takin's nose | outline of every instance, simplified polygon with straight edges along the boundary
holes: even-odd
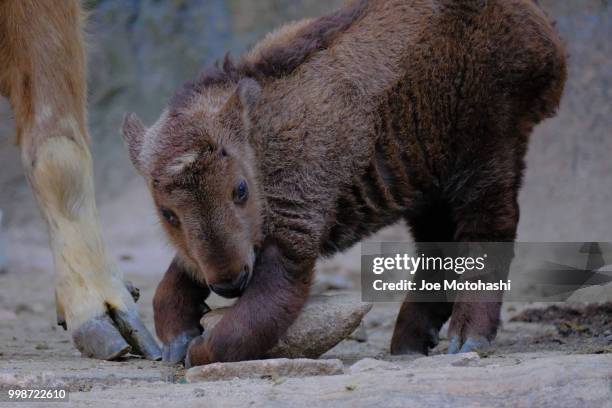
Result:
[[[210,289],[217,294],[225,298],[235,298],[239,296],[243,293],[247,286],[250,280],[250,269],[248,266],[244,266],[240,273],[234,280],[221,282],[210,285]]]

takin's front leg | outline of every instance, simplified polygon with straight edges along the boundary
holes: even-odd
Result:
[[[244,293],[211,332],[206,332],[192,341],[187,354],[186,367],[207,364],[215,362],[226,362],[248,360],[263,358],[266,352],[273,347],[297,317],[308,296],[314,262],[305,261],[298,265],[284,255],[281,249],[275,243],[266,243],[256,263],[252,280]]]
[[[130,351],[141,354],[150,359],[159,359],[160,351],[154,340],[138,316],[136,306],[117,266],[107,255],[101,234],[94,198],[91,158],[83,139],[69,137],[71,131],[66,130],[66,135],[38,139],[40,143],[30,144],[27,138],[22,139],[24,166],[42,212],[48,224],[50,243],[54,257],[56,274],[56,300],[59,314],[70,329],[76,347],[86,356],[103,359],[114,359]]]
[[[193,274],[188,270],[188,266],[176,256],[157,288],[153,301],[155,326],[158,338],[163,342],[162,361],[173,364],[183,361],[190,341],[202,333],[200,322],[201,317],[209,309],[204,302],[210,293],[208,287],[192,279]]]
[[[136,306],[117,266],[108,256],[102,239],[94,195],[92,161],[87,143],[86,114],[85,54],[81,33],[82,10],[77,0],[57,2],[29,2],[16,1],[0,2],[0,20],[5,20],[11,24],[0,24],[0,37],[8,39],[0,44],[0,92],[8,97],[15,114],[18,141],[21,146],[23,166],[48,227],[50,243],[54,258],[56,274],[56,296],[58,315],[72,332],[74,343],[83,355],[103,359],[114,359],[130,351],[141,354],[150,359],[160,359],[161,351],[138,316]]]

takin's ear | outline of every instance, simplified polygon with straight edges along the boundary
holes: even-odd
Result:
[[[130,158],[137,171],[142,172],[143,167],[140,159],[140,155],[144,141],[146,129],[143,123],[133,112],[125,116],[122,127],[122,135],[125,142],[128,147]]]
[[[248,130],[251,126],[252,110],[259,99],[261,92],[261,87],[257,81],[251,78],[243,78],[238,84],[236,91],[236,95],[242,111],[242,118],[245,126]]]

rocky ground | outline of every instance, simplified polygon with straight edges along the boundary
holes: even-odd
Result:
[[[130,406],[137,402],[146,406],[200,406],[204,402],[209,406],[370,406],[440,406],[445,404],[457,406],[513,406],[600,407],[610,403],[612,374],[612,334],[610,330],[586,334],[590,323],[585,321],[573,334],[545,321],[529,323],[513,321],[507,317],[517,315],[520,305],[506,305],[504,324],[494,348],[483,354],[446,355],[447,342],[443,340],[430,357],[391,357],[387,350],[397,305],[377,303],[365,319],[366,341],[345,340],[321,358],[331,360],[332,370],[324,363],[313,368],[309,363],[298,362],[290,371],[273,365],[283,363],[272,359],[272,371],[258,372],[248,378],[234,379],[226,371],[249,372],[246,367],[218,368],[212,375],[190,378],[194,383],[186,382],[184,369],[133,357],[117,362],[106,362],[81,358],[70,342],[68,334],[54,324],[53,304],[50,300],[48,279],[31,277],[26,285],[16,274],[1,277],[4,288],[0,314],[0,388],[15,385],[46,385],[67,387],[70,391],[70,406]],[[142,313],[151,324],[150,302],[156,279],[144,276],[133,276],[142,289],[143,302]]]
[[[445,355],[448,344],[443,330],[442,341],[429,357],[410,356],[398,358],[389,355],[388,348],[398,304],[386,303],[375,304],[357,333],[328,352],[315,365],[309,360],[293,362],[274,360],[262,365],[217,367],[207,374],[191,373],[187,382],[184,369],[131,357],[114,363],[82,358],[71,344],[69,335],[56,325],[49,254],[40,238],[40,245],[15,245],[8,271],[0,276],[0,389],[16,385],[43,385],[67,387],[70,391],[70,406],[131,406],[136,403],[146,406],[226,406],[432,406],[511,406],[600,407],[610,403],[612,395],[612,305],[608,304],[577,310],[560,307],[544,310],[545,304],[506,304],[503,313],[503,326],[492,349],[482,353],[453,356]],[[141,290],[140,310],[148,325],[152,327],[151,297],[170,254],[155,231],[153,218],[142,217],[142,228],[128,229],[118,208],[103,206],[102,220],[115,217],[117,227],[107,230],[108,241],[128,276]],[[318,266],[319,278],[314,291],[332,293],[330,289],[358,293],[358,248]],[[384,230],[378,239],[405,238],[402,226]],[[114,203],[117,207],[130,205],[127,199]],[[224,302],[217,298],[210,303],[219,307]],[[141,196],[142,191],[133,193],[133,200]]]

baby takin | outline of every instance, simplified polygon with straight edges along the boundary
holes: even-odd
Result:
[[[546,16],[532,0],[357,0],[323,17],[292,23],[271,34],[235,62],[228,58],[221,64],[211,66],[177,92],[156,123],[148,129],[133,114],[126,117],[123,132],[134,165],[147,182],[164,227],[177,252],[154,297],[155,331],[164,344],[164,359],[193,365],[261,358],[293,322],[307,298],[316,260],[347,248],[386,226],[404,219],[417,242],[514,241],[519,217],[518,197],[529,135],[536,124],[553,115],[559,104],[566,76],[565,51]],[[451,352],[466,352],[489,344],[497,332],[501,301],[478,302],[458,296],[454,302],[426,303],[408,299],[401,306],[391,344],[391,353],[427,352],[436,345],[439,329],[450,318]],[[202,333],[199,321],[211,290],[224,297],[240,297],[213,330]],[[512,253],[495,266],[507,271]]]

